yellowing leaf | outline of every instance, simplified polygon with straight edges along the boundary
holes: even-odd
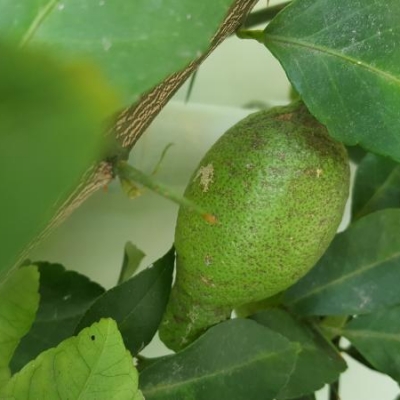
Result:
[[[120,334],[114,321],[110,319],[104,319],[81,331],[76,337],[72,337],[64,341],[57,347],[44,352],[33,361],[29,363],[18,373],[14,375],[0,394],[1,398],[14,398],[20,400],[36,399],[89,400],[141,400],[142,396],[138,389],[138,374],[130,354],[125,348]]]
[[[18,269],[4,278],[0,282],[0,389],[10,377],[8,365],[20,340],[29,330],[34,320],[39,302],[39,295],[38,291],[39,285],[39,275],[36,267],[31,266]]]

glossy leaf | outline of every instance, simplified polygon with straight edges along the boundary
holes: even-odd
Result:
[[[399,357],[400,351],[400,305],[386,309],[370,314],[357,317],[348,323],[343,330],[342,333],[371,365],[380,371],[390,376],[399,383],[400,381],[400,361]]]
[[[347,315],[368,313],[389,306],[400,303],[400,292],[397,285],[400,280],[400,209],[388,209],[373,213],[359,220],[342,233],[337,235],[324,255],[309,273],[286,292],[284,296],[284,303],[298,313],[309,315]]]
[[[265,29],[264,43],[282,64],[289,79],[312,113],[326,126],[333,137],[349,145],[361,144],[365,148],[376,153],[389,156],[400,161],[400,121],[398,117],[398,111],[400,107],[400,48],[398,44],[400,40],[400,2],[396,0],[389,0],[378,2],[374,0],[296,0],[283,10]]]
[[[181,352],[166,358],[149,366],[141,373],[140,382],[140,387],[146,400],[184,400],[189,399],[204,400],[208,399],[251,400],[259,400],[261,392],[263,400],[272,400],[286,383],[294,367],[298,349],[297,345],[291,343],[282,336],[252,321],[243,319],[235,319],[217,325],[211,328],[202,336]]]
[[[27,266],[14,271],[0,281],[0,389],[10,377],[9,363],[20,340],[29,330],[34,320],[39,302],[39,295],[38,291],[39,285],[39,275],[36,267],[32,266]]]
[[[133,364],[131,355],[124,347],[121,336],[114,321],[110,319],[104,319],[81,331],[78,336],[67,339],[58,346],[44,352],[36,359],[23,368],[19,373],[15,374],[5,387],[0,390],[1,398],[11,398],[20,400],[37,399],[76,399],[87,400],[91,399],[104,400],[143,400],[141,394],[138,390],[138,374]]]
[[[352,214],[353,221],[365,215],[378,210],[386,208],[400,208],[400,165],[393,160],[372,154],[367,154],[358,167],[353,191]]]
[[[100,146],[103,142],[104,119],[115,106],[115,96],[99,78],[97,71],[83,65],[77,66],[61,67],[52,59],[41,53],[30,53],[6,47],[0,44],[1,61],[0,66],[0,179],[8,195],[0,197],[0,242],[2,251],[0,253],[0,276],[16,262],[17,255],[47,224],[58,208],[68,197],[85,171],[100,155]]]
[[[112,84],[124,93],[126,101],[130,103],[171,74],[185,67],[208,48],[210,41],[234,0],[215,0],[191,1],[169,0],[160,1],[138,0],[41,0],[37,1],[15,0],[0,0],[0,35],[9,37],[22,44],[45,46],[65,58],[84,58],[90,60],[99,66]]]
[[[346,364],[339,354],[329,342],[319,333],[310,326],[297,320],[287,312],[276,308],[254,314],[251,318],[260,324],[269,328],[287,338],[290,342],[299,344],[301,350],[297,359],[296,366],[286,385],[281,391],[276,399],[289,399],[311,394],[325,385],[336,381],[341,373],[346,369]],[[318,368],[314,367],[318,364]]]
[[[165,256],[155,262],[154,266],[146,269],[134,277],[111,289],[98,298],[85,314],[76,329],[78,331],[103,317],[112,317],[117,323],[124,340],[125,344],[132,354],[136,354],[141,350],[150,342],[157,330],[166,307],[172,283],[172,276],[175,258],[173,248]]]
[[[119,278],[118,283],[124,282],[132,276],[138,268],[145,255],[142,251],[133,244],[131,242],[127,242],[124,249],[124,256],[121,270]]]
[[[35,358],[43,351],[56,346],[63,340],[73,335],[76,327],[84,313],[97,297],[103,293],[104,289],[99,285],[91,281],[86,277],[74,271],[67,271],[61,264],[38,263],[40,275],[40,289],[39,287],[40,299],[39,308],[34,322],[29,332],[21,341],[14,354],[11,364],[12,371],[15,372],[19,370],[30,361]]]

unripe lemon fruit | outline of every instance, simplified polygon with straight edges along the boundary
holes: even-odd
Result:
[[[234,308],[246,303],[262,300],[288,288],[312,268],[331,242],[341,220],[349,189],[349,166],[346,148],[328,135],[326,128],[315,119],[300,101],[290,105],[252,114],[228,130],[205,155],[185,191],[185,196],[215,216],[215,223],[209,223],[196,212],[182,206],[179,211],[175,236],[175,245],[177,256],[176,279],[160,332],[160,337],[168,347],[178,351],[199,336],[207,327],[228,318]]]

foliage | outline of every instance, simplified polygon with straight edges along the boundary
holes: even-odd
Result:
[[[96,393],[100,393],[101,398],[143,400],[138,387],[138,373],[132,363],[131,355],[124,347],[122,339],[114,321],[110,319],[103,319],[89,327],[83,330],[76,336],[65,340],[59,346],[43,352],[33,361],[29,363],[19,372],[13,375],[6,385],[0,389],[0,395],[6,398],[26,399],[33,398],[54,398],[93,399]]]
[[[0,255],[0,276],[16,262],[18,255],[41,231],[52,218],[58,208],[68,197],[87,168],[97,159],[101,157],[103,143],[101,132],[104,125],[104,119],[116,105],[115,94],[97,73],[96,67],[76,61],[74,64],[60,65],[54,58],[42,52],[22,49],[17,50],[7,44],[0,43],[2,58],[0,65],[0,166],[2,182],[7,189],[7,196],[2,196],[0,202],[0,218],[2,222],[0,237],[2,248]]]
[[[400,100],[400,88],[399,83],[400,71],[398,53],[396,44],[400,34],[396,21],[400,11],[400,4],[395,0],[390,0],[377,4],[371,0],[346,2],[342,0],[304,0],[294,2],[265,29],[263,39],[264,43],[280,60],[291,82],[311,111],[329,130],[333,137],[349,145],[359,144],[368,150],[400,161],[397,132],[397,111]]]
[[[397,113],[400,107],[400,3],[395,0],[295,0],[266,15],[274,20],[262,31],[241,30],[238,36],[257,40],[277,57],[297,93],[319,121],[326,125],[331,136],[361,153],[352,196],[352,220],[347,229],[336,237],[311,272],[271,302],[260,303],[260,310],[249,317],[231,319],[213,326],[187,347],[176,354],[147,360],[140,353],[155,335],[164,312],[173,280],[174,256],[173,249],[150,267],[136,274],[143,253],[128,243],[118,285],[107,291],[87,278],[60,265],[37,262],[20,262],[44,229],[58,222],[60,206],[67,203],[81,181],[102,161],[112,166],[109,175],[116,173],[120,147],[109,128],[120,106],[139,105],[141,96],[206,53],[233,0],[190,2],[184,1],[112,0],[0,0],[0,175],[4,189],[0,203],[0,398],[121,399],[204,399],[216,398],[243,399],[315,399],[315,392],[325,384],[335,388],[346,365],[340,353],[348,353],[369,368],[379,371],[399,382],[400,300],[398,285],[400,274],[400,174],[400,120]],[[155,188],[154,179],[137,174],[140,183]],[[348,348],[339,347],[342,336],[352,343]],[[185,199],[166,193],[186,206]],[[137,359],[137,369],[132,362],[132,353]]]
[[[0,384],[3,385],[10,377],[10,373],[8,365],[20,339],[29,331],[35,316],[39,301],[38,289],[39,283],[37,268],[33,266],[22,268],[11,274],[0,282],[0,322],[1,326],[0,335]]]
[[[87,309],[104,291],[102,287],[74,271],[67,271],[62,265],[46,263],[36,263],[40,276],[39,293],[35,294],[40,297],[39,306],[33,323],[29,331],[21,340],[13,356],[10,366],[13,372],[20,370],[25,364],[34,359],[44,350],[58,345],[63,340],[73,335],[77,324]]]
[[[155,263],[153,267],[147,269],[136,275],[134,279],[130,279],[111,289],[98,298],[84,314],[76,328],[77,332],[103,317],[112,317],[117,323],[120,331],[125,340],[125,344],[132,354],[136,355],[151,341],[160,323],[169,295],[172,282],[172,275],[174,263],[174,252],[172,248],[167,254]]]
[[[234,319],[217,325],[208,330],[202,337],[181,352],[154,363],[142,372],[141,379],[141,387],[146,399],[186,399],[190,398],[207,399],[218,393],[224,393],[231,399],[258,399],[261,391],[266,398],[274,398],[285,385],[293,369],[299,348],[298,343],[292,343],[284,337],[249,320],[241,319]],[[242,383],[252,381],[254,385],[245,385]]]

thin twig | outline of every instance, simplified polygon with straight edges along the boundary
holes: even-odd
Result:
[[[340,400],[339,391],[339,380],[338,380],[329,385],[329,400]]]
[[[122,181],[130,182],[136,189],[136,183],[139,183],[158,194],[168,199],[201,215],[204,220],[211,224],[215,224],[218,222],[216,217],[207,210],[205,210],[194,202],[175,192],[168,187],[154,180],[153,177],[147,175],[130,165],[124,161],[119,161],[116,166],[116,173]]]
[[[329,400],[340,400],[340,393],[339,395],[340,387],[340,376],[337,380],[329,385]],[[332,340],[333,345],[338,348],[341,337],[339,336]]]

